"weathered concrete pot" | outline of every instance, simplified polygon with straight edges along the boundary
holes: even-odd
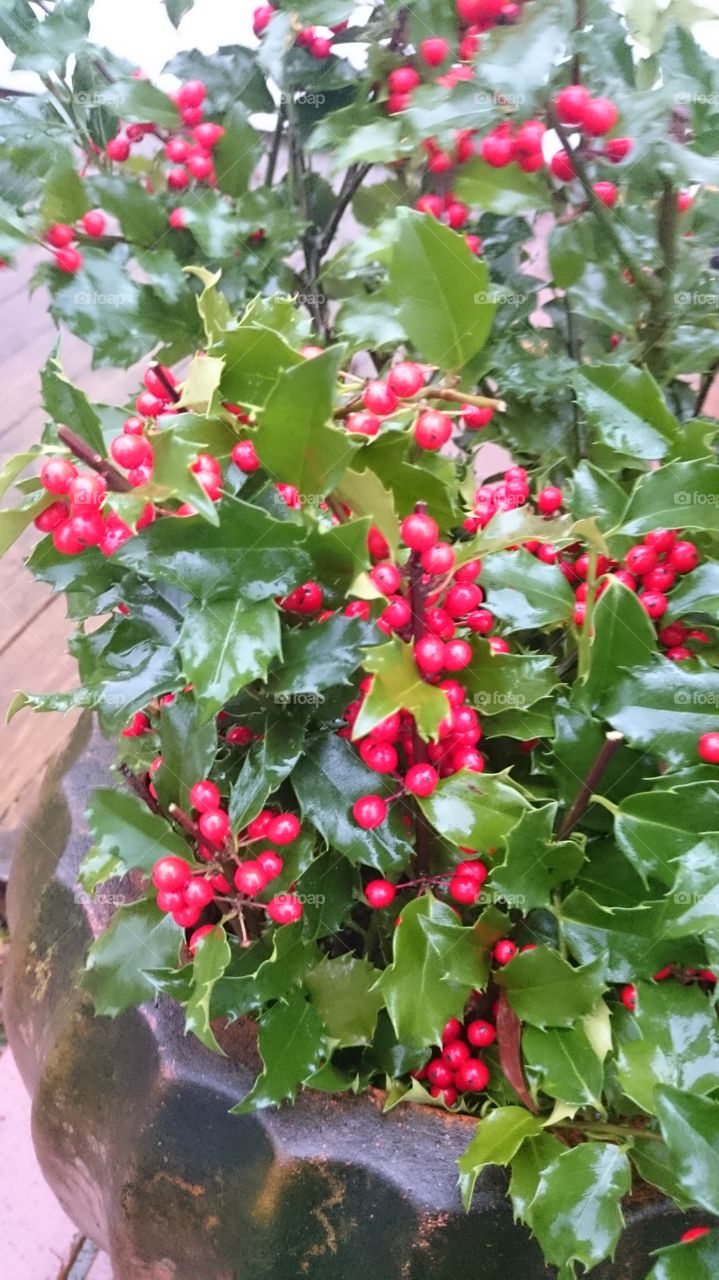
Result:
[[[177,1009],[165,998],[113,1020],[97,1017],[77,981],[88,943],[104,924],[109,909],[91,902],[76,887],[77,866],[89,844],[84,812],[90,789],[108,781],[109,748],[87,719],[47,777],[40,805],[15,856],[9,895],[12,944],[4,1011],[11,1045],[33,1099],[33,1136],[44,1175],[77,1226],[110,1253],[116,1280],[362,1280],[457,1280],[458,1275],[493,1280],[551,1278],[527,1232],[514,1225],[500,1172],[481,1178],[472,1212],[465,1216],[458,1201],[455,1162],[473,1132],[473,1121],[423,1108],[400,1106],[385,1117],[374,1099],[304,1094],[294,1107],[239,1118],[227,1112],[255,1078],[251,1051],[238,1034],[237,1052],[223,1060],[186,1036]],[[688,1221],[652,1194],[628,1208],[629,1226],[615,1262],[594,1272],[598,1280],[644,1280],[650,1250],[676,1240]]]

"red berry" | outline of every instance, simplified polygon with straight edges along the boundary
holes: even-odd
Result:
[[[396,592],[401,582],[401,572],[397,565],[391,562],[381,562],[371,567],[370,576],[375,586],[384,594],[389,596]]]
[[[510,653],[510,646],[507,640],[503,637],[489,637],[488,642],[489,648],[492,654],[506,653]]]
[[[55,494],[64,494],[68,492],[71,483],[77,476],[77,471],[74,465],[66,459],[58,457],[47,459],[42,465],[40,475],[41,484],[49,492]]]
[[[589,92],[582,84],[572,84],[561,90],[555,99],[555,105],[560,121],[566,124],[578,124],[582,121],[586,107],[591,100]]]
[[[350,413],[345,421],[346,430],[352,433],[364,435],[371,437],[375,436],[380,429],[381,423],[380,418],[374,414],[367,411],[360,411],[358,412]]]
[[[449,671],[457,671],[462,669],[468,665],[471,661],[473,656],[472,648],[466,640],[460,639],[454,639],[447,642],[445,646],[444,659],[444,668]]]
[[[197,949],[203,938],[214,931],[218,926],[211,924],[206,924],[195,930],[190,937],[188,944],[188,948],[193,956],[197,953]]]
[[[213,171],[213,162],[211,156],[199,152],[195,152],[188,157],[187,168],[192,176],[198,181],[203,181],[209,177]]]
[[[172,913],[173,922],[183,929],[193,927],[197,922],[201,913],[197,908],[188,905],[183,902],[183,905],[177,910]]]
[[[636,1009],[637,991],[635,984],[627,984],[622,989],[620,993],[620,997],[623,1004],[631,1013]]]
[[[410,94],[421,82],[421,77],[414,67],[407,65],[392,70],[388,76],[388,86],[391,93],[398,94]]]
[[[372,737],[375,741],[387,743],[391,743],[396,742],[400,735],[401,727],[401,719],[399,713],[393,713],[378,724],[372,731]]]
[[[44,509],[33,521],[35,527],[43,533],[49,533],[68,518],[68,508],[64,502],[57,500]]]
[[[452,586],[446,593],[444,607],[452,618],[461,618],[466,616],[482,602],[482,590],[472,582],[459,582]]]
[[[303,908],[300,899],[290,894],[281,894],[271,899],[267,905],[267,913],[274,922],[280,924],[289,924],[295,922],[302,916]]]
[[[66,224],[57,223],[50,226],[45,234],[45,238],[48,244],[57,249],[65,248],[71,244],[75,237],[75,233],[72,227]]]
[[[434,675],[443,669],[445,664],[445,643],[438,637],[431,635],[424,635],[416,644],[414,650],[415,661],[420,671],[425,675]]]
[[[88,510],[88,511],[72,514],[69,523],[73,535],[83,548],[89,546],[95,546],[102,542],[106,532],[106,525],[101,515],[97,511]]]
[[[128,159],[130,152],[130,144],[128,140],[120,136],[116,136],[108,141],[106,148],[106,152],[109,159],[116,162],[123,162]]]
[[[265,888],[269,878],[262,864],[258,861],[246,861],[239,864],[234,874],[234,884],[238,891],[253,897]]]
[[[193,129],[192,134],[195,141],[200,147],[210,150],[216,146],[225,134],[225,130],[222,126],[215,123],[207,122],[203,122]]]
[[[414,362],[404,361],[393,366],[389,372],[387,379],[387,385],[395,395],[402,399],[413,396],[424,386],[425,376],[420,366]]]
[[[698,753],[701,759],[712,764],[719,764],[719,731],[711,731],[703,734],[699,739],[698,746]]]
[[[190,144],[183,138],[175,137],[169,139],[165,147],[165,157],[174,164],[183,164],[187,158],[190,152]]]
[[[296,815],[289,813],[282,813],[271,819],[268,825],[266,834],[270,842],[282,846],[293,842],[299,834],[301,826],[300,820]]]
[[[452,420],[447,414],[436,410],[424,410],[418,417],[414,425],[414,437],[417,444],[422,448],[433,451],[438,449],[448,441],[452,433]]]
[[[422,213],[426,213],[438,219],[440,218],[443,210],[443,206],[440,197],[433,194],[426,194],[418,199],[415,206],[416,210]]]
[[[663,529],[657,529],[647,533],[644,538],[645,543],[653,548],[658,555],[666,554],[671,551],[677,540],[677,533],[675,530]]]
[[[254,839],[261,838],[266,836],[273,815],[270,810],[264,809],[247,825],[247,834],[249,838]]]
[[[419,46],[419,54],[421,58],[428,66],[435,67],[439,66],[447,57],[449,53],[449,46],[447,41],[440,37],[431,37],[421,42]]]
[[[256,471],[260,466],[260,462],[255,449],[253,442],[249,441],[240,441],[234,445],[231,453],[232,461],[243,473],[250,473]]]
[[[461,406],[460,411],[462,421],[465,427],[472,430],[484,428],[492,418],[494,413],[493,408],[465,404]]]
[[[418,797],[426,797],[432,794],[436,787],[439,780],[439,775],[432,765],[428,763],[419,763],[410,767],[405,776],[404,783],[407,790]]]
[[[152,455],[152,449],[150,443],[142,436],[123,434],[112,439],[110,446],[110,452],[113,459],[117,464],[129,470],[135,468],[140,467],[149,462]]]
[[[81,268],[83,261],[82,256],[79,251],[71,247],[56,250],[54,255],[54,259],[56,267],[65,274],[74,274]]]
[[[282,857],[272,850],[265,850],[258,854],[255,860],[263,869],[265,873],[267,881],[274,879],[281,874],[284,864]]]
[[[632,573],[641,576],[649,572],[657,566],[657,553],[652,547],[644,544],[637,544],[628,551],[625,557],[626,566]]]
[[[537,507],[541,514],[546,515],[550,515],[557,511],[562,506],[563,500],[562,490],[555,486],[548,486],[541,490],[537,497]]]
[[[605,206],[609,208],[613,207],[619,197],[618,189],[614,183],[607,181],[600,181],[593,184],[592,188],[596,196]]]
[[[168,221],[171,228],[176,229],[184,229],[186,226],[186,210],[180,207],[174,209],[170,212]]]
[[[693,205],[693,198],[689,192],[685,191],[680,191],[677,195],[676,205],[679,212],[686,212]]]
[[[352,807],[352,813],[358,825],[364,829],[372,829],[380,825],[386,818],[388,809],[386,801],[378,795],[369,794],[359,798]]]
[[[484,863],[476,859],[471,859],[459,863],[455,869],[455,874],[463,877],[469,877],[476,880],[480,886],[485,882],[488,872]]]
[[[450,881],[448,885],[448,893],[458,902],[470,905],[475,903],[481,892],[481,887],[477,880],[471,876],[460,876],[455,874]]]
[[[486,761],[483,755],[470,745],[462,745],[455,748],[452,753],[451,760],[451,764],[453,772],[458,772],[464,769],[470,771],[479,773],[484,772],[486,765]]]
[[[177,95],[177,102],[181,110],[200,106],[204,100],[206,95],[206,88],[203,82],[199,80],[190,80],[181,85]]]
[[[155,863],[152,874],[152,880],[155,887],[160,890],[168,892],[179,892],[185,889],[191,877],[191,869],[187,862],[177,856],[167,856],[160,859]]]
[[[600,136],[610,131],[616,123],[619,115],[617,107],[610,99],[604,98],[591,99],[585,104],[580,122],[584,130],[593,136]]]
[[[396,887],[388,881],[381,879],[376,879],[369,882],[365,887],[365,895],[370,906],[374,908],[383,908],[391,904],[394,900],[396,896]]]
[[[502,939],[496,943],[493,952],[494,958],[498,964],[502,965],[506,964],[516,956],[518,949],[515,943],[508,939]]]
[[[159,890],[157,894],[157,905],[160,910],[167,913],[174,913],[184,908],[185,905],[184,892],[176,892]]]
[[[413,513],[404,518],[401,523],[400,530],[403,542],[411,549],[421,552],[427,550],[435,544],[439,535],[439,529],[433,518],[428,515],[419,513]]]
[[[70,483],[68,490],[68,496],[72,505],[73,513],[83,510],[93,509],[101,507],[106,497],[107,487],[103,477],[97,474],[82,474],[76,476]]]
[[[696,546],[688,541],[677,541],[670,551],[668,558],[669,563],[675,571],[681,574],[692,571],[698,565],[700,557]]]
[[[220,808],[207,810],[201,813],[198,824],[201,833],[208,842],[215,847],[221,847],[230,833],[230,823],[228,815]]]
[[[469,1023],[467,1027],[467,1038],[470,1044],[477,1047],[486,1047],[492,1044],[496,1039],[496,1029],[493,1024],[485,1020],[477,1019]]]
[[[469,629],[478,634],[484,636],[489,634],[493,628],[495,619],[489,610],[480,608],[473,611],[467,618],[467,625]]]
[[[137,413],[144,417],[156,418],[165,411],[165,402],[155,395],[149,392],[145,391],[138,396],[135,402]]]
[[[445,1047],[441,1058],[452,1071],[456,1071],[470,1056],[470,1050],[468,1045],[462,1039],[455,1039]]]
[[[398,399],[387,383],[376,380],[367,383],[362,396],[364,407],[372,413],[382,417],[390,415],[395,412],[398,406]]]
[[[490,1073],[485,1064],[479,1059],[468,1058],[459,1068],[456,1074],[456,1084],[459,1090],[471,1092],[479,1092],[485,1089],[490,1080]]]
[[[646,611],[651,618],[655,620],[663,616],[667,609],[668,605],[667,597],[658,591],[643,591],[638,593],[638,598]]]
[[[710,1228],[701,1226],[688,1229],[680,1238],[680,1243],[687,1243],[704,1235],[709,1233]]]
[[[214,896],[214,891],[210,882],[201,876],[197,876],[190,879],[184,890],[184,896],[186,905],[201,910],[213,900]]]
[[[220,793],[216,785],[208,780],[201,780],[194,784],[190,790],[190,801],[193,808],[201,813],[219,809],[220,805]]]
[[[391,629],[399,630],[406,626],[411,620],[411,609],[409,603],[401,596],[395,596],[383,612],[379,621]]]
[[[441,1089],[451,1086],[453,1082],[454,1076],[452,1068],[441,1058],[436,1058],[427,1066],[427,1077],[433,1085],[437,1086]]]
[[[577,175],[569,155],[564,149],[560,149],[551,157],[550,164],[550,168],[553,175],[562,181],[570,181]]]
[[[271,4],[263,4],[254,9],[253,15],[253,33],[258,37],[264,32],[275,12],[275,7]]]
[[[480,152],[483,159],[493,167],[504,167],[513,159],[514,151],[514,143],[510,134],[504,131],[500,132],[496,131],[484,137],[480,144]]]
[[[455,557],[454,551],[448,543],[442,542],[437,542],[421,554],[421,564],[426,573],[433,575],[445,574],[453,568]]]
[[[652,570],[644,575],[642,582],[643,587],[650,592],[656,592],[665,593],[672,588],[676,580],[676,571],[669,562],[669,564],[659,564]]]
[[[188,171],[183,167],[174,167],[167,172],[167,184],[169,189],[173,191],[180,191],[185,189],[189,186],[190,177]]]
[[[445,1045],[461,1037],[463,1029],[462,1024],[455,1016],[446,1023],[442,1033],[442,1044]]]
[[[630,154],[634,144],[632,138],[617,137],[619,138],[608,139],[604,147],[605,156],[613,163],[619,163]]]

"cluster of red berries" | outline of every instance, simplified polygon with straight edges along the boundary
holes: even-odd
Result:
[[[699,969],[690,967],[681,969],[681,978],[684,982],[691,980],[703,982],[713,985],[717,983],[717,975],[711,969]],[[627,983],[620,991],[620,999],[625,1008],[631,1012],[636,1010],[638,992],[634,983]],[[664,981],[679,974],[672,965],[667,965],[652,976],[655,982]]]
[[[101,210],[92,210],[84,214],[76,227],[63,223],[54,223],[45,231],[44,240],[52,248],[55,267],[66,274],[75,274],[83,264],[82,254],[72,243],[83,235],[91,239],[97,239],[104,234],[107,223],[106,215]]]
[[[332,50],[332,37],[343,32],[349,26],[348,21],[344,21],[331,27],[323,27],[313,26],[301,29],[295,36],[294,43],[296,47],[306,49],[309,54],[316,59],[321,61],[331,56]],[[272,4],[264,4],[257,7],[253,13],[253,32],[259,39],[265,32],[277,10]]]
[[[254,901],[281,873],[285,863],[275,848],[264,848],[251,859],[242,859],[238,854],[252,843],[261,842],[283,847],[293,842],[300,833],[300,821],[295,814],[264,809],[234,841],[232,836],[230,818],[222,806],[219,788],[210,780],[204,779],[195,783],[190,791],[190,801],[197,818],[199,857],[211,866],[209,870],[198,871],[180,857],[164,856],[154,865],[152,880],[158,892],[157,902],[160,909],[171,914],[175,922],[182,928],[190,928],[197,924],[204,909],[217,898],[232,903],[237,893],[244,900]],[[288,924],[302,916],[302,903],[293,893],[282,893],[259,905],[273,923]],[[201,927],[190,939],[190,948],[193,952],[200,938],[212,928],[212,924]],[[159,757],[150,768],[151,777],[162,762]]]
[[[434,1098],[441,1098],[446,1106],[452,1107],[458,1102],[460,1094],[472,1094],[485,1091],[490,1079],[490,1073],[483,1059],[477,1055],[477,1050],[489,1047],[496,1041],[496,1027],[491,1021],[475,1018],[464,1023],[453,1017],[446,1025],[442,1034],[442,1048],[425,1066],[412,1073],[414,1079],[428,1083],[430,1095]]]
[[[504,472],[502,480],[483,484],[475,491],[472,514],[465,519],[463,526],[466,532],[473,533],[486,526],[497,512],[513,510],[523,506],[530,501],[530,486],[526,469],[520,466],[512,466]],[[554,515],[563,505],[563,496],[561,490],[555,486],[546,486],[535,496],[537,511],[544,516]],[[466,408],[462,408],[462,416],[466,419]]]
[[[432,887],[446,891],[454,901],[463,905],[474,905],[478,901],[482,887],[488,875],[487,867],[479,858],[466,858],[449,871],[435,876],[427,876],[415,881],[405,881],[397,885],[385,879],[373,879],[365,885],[364,892],[368,905],[375,909],[382,909],[392,904],[400,890]],[[463,853],[473,853],[473,850],[465,849]]]
[[[350,433],[373,437],[380,431],[383,421],[407,410],[421,393],[426,381],[426,374],[419,364],[409,361],[401,361],[393,366],[385,379],[374,379],[367,382],[361,394],[363,409],[349,412],[345,420],[345,427]],[[453,417],[449,412],[423,407],[415,418],[412,429],[415,442],[420,448],[430,451],[437,451],[451,439],[454,425]],[[473,430],[486,425],[492,417],[493,408],[466,404],[457,409],[461,427]]]

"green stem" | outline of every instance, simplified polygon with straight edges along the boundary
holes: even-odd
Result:
[[[662,191],[657,214],[657,237],[661,255],[661,264],[657,273],[660,288],[649,310],[640,356],[655,377],[660,377],[664,370],[666,360],[665,347],[672,323],[672,287],[675,275],[679,218],[676,192],[669,178],[662,177]]]
[[[550,1129],[577,1131],[585,1134],[589,1137],[595,1135],[599,1137],[615,1137],[619,1139],[645,1139],[658,1142],[663,1141],[661,1135],[646,1129],[638,1129],[629,1125],[598,1122],[579,1122],[567,1121],[552,1125]]]

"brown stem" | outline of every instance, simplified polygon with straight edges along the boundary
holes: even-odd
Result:
[[[194,840],[199,844],[202,840],[202,836],[198,826],[180,806],[172,801],[168,807],[168,813],[186,832]]]
[[[277,117],[271,146],[268,157],[264,183],[269,188],[273,184],[286,116],[284,105],[278,107]]]
[[[163,386],[172,402],[177,403],[180,398],[180,394],[167,376],[164,367],[158,363],[149,366]]]
[[[59,426],[58,431],[58,437],[71,451],[75,456],[104,478],[109,489],[115,492],[131,492],[133,487],[127,479],[108,461],[104,458],[67,426]]]
[[[334,420],[341,420],[346,418],[362,405],[362,396],[360,393],[343,406],[335,411],[334,416]]]
[[[316,250],[318,259],[324,257],[334,238],[345,212],[354,196],[372,167],[371,164],[352,165],[348,170],[335,201],[332,213],[325,227],[318,237]]]
[[[575,0],[575,13],[574,32],[576,34],[583,30],[586,24],[586,0]],[[581,83],[581,61],[579,53],[575,53],[572,62],[572,83],[577,84]]]
[[[122,763],[119,766],[119,770],[128,785],[139,798],[155,813],[159,813],[159,805],[152,795],[146,782],[135,774],[126,764]]]
[[[586,169],[579,147],[572,148],[567,131],[560,121],[554,107],[548,106],[548,115],[550,123],[560,140],[565,151],[570,158],[577,177],[585,193],[591,210],[601,225],[607,237],[612,243],[623,264],[630,272],[636,287],[649,298],[654,299],[658,288],[651,278],[646,276],[641,268],[626,250],[617,232],[609,212],[596,195]]]
[[[410,404],[427,399],[432,399],[461,404],[467,404],[478,407],[491,408],[503,412],[506,408],[506,403],[500,399],[478,395],[467,394],[453,388],[430,386],[423,389],[414,396],[408,398],[404,403]]]
[[[579,791],[558,832],[558,839],[563,840],[568,836],[580,820],[589,804],[597,785],[610,761],[624,741],[624,735],[617,731],[609,731],[602,746],[582,783]]]

